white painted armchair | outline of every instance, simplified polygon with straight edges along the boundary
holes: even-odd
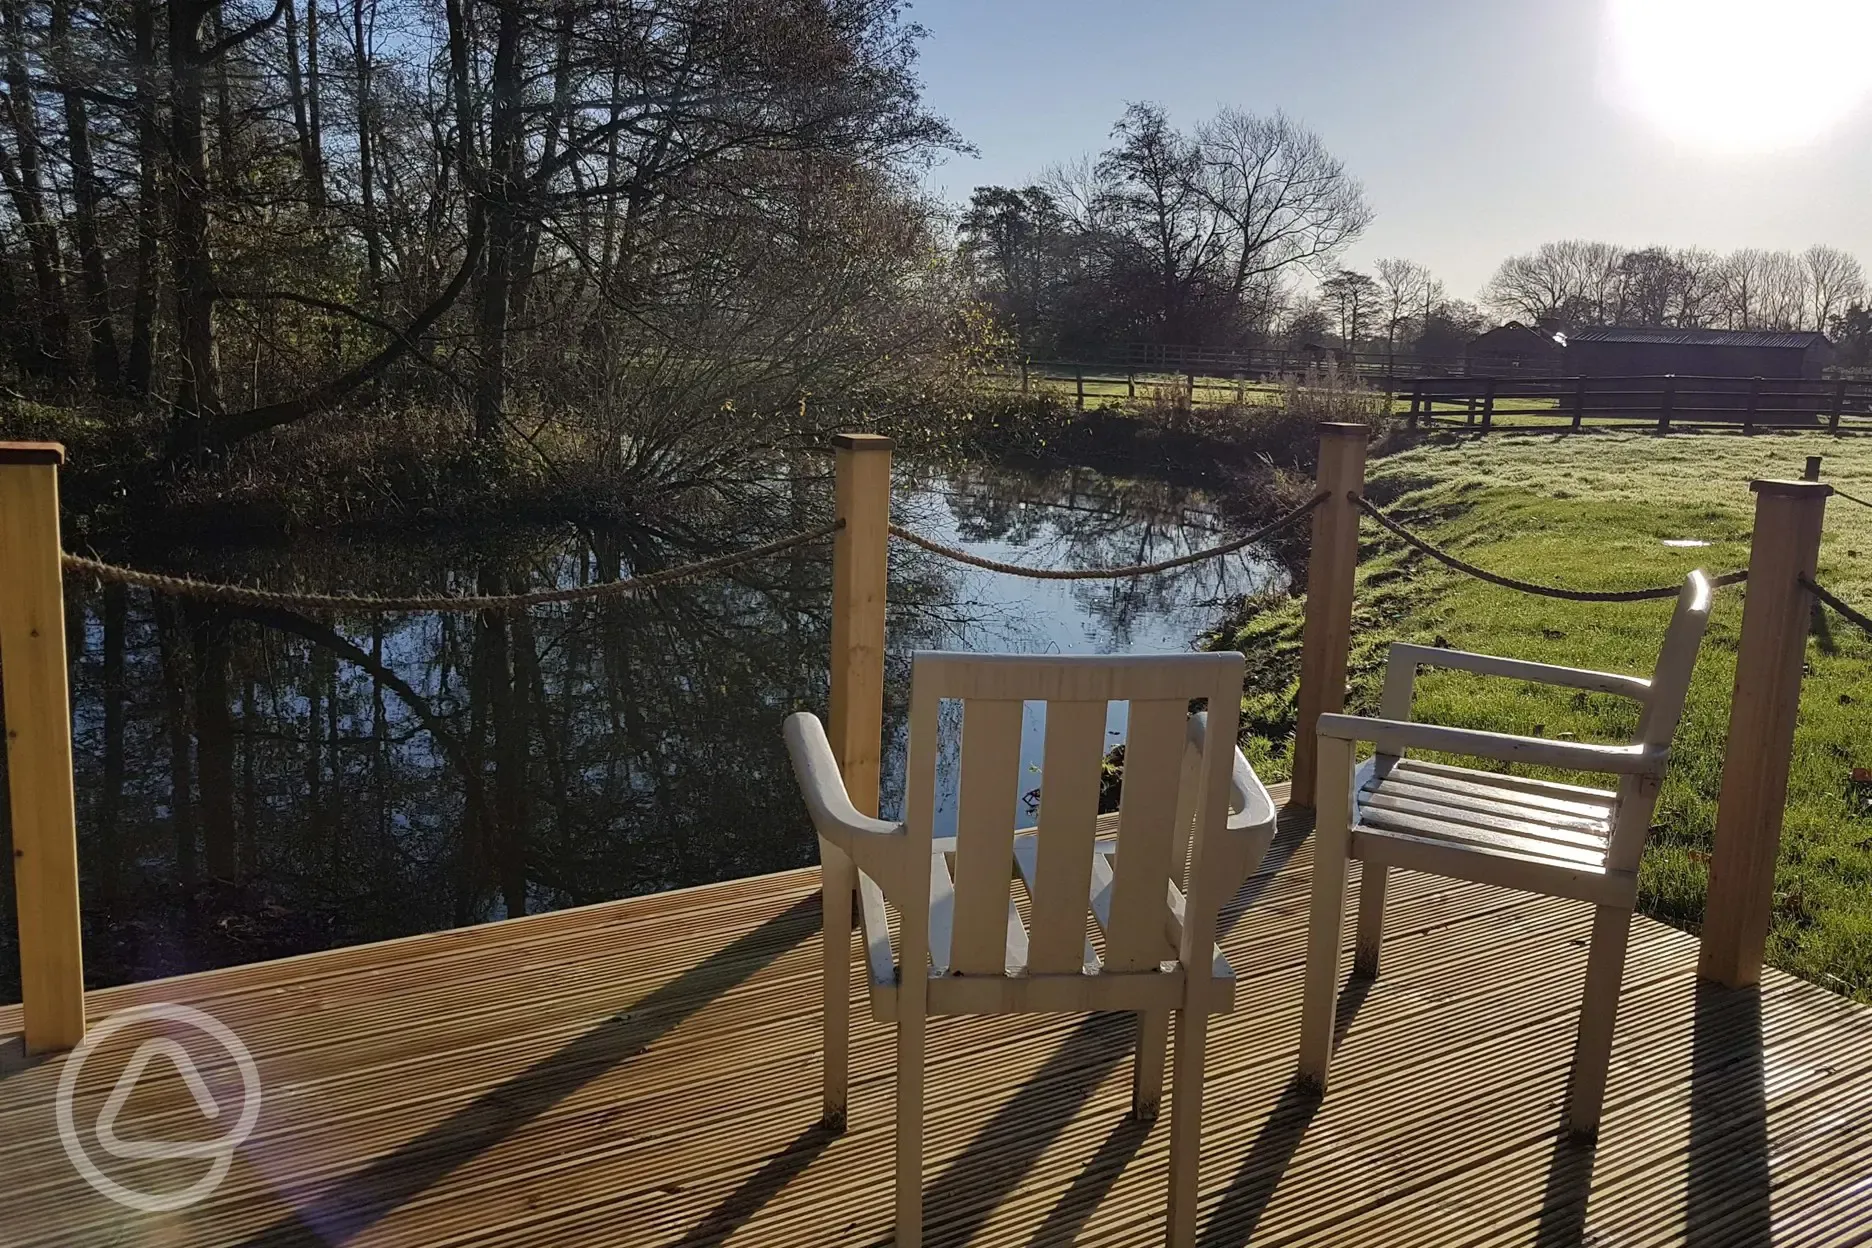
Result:
[[[851,804],[819,720],[804,713],[788,718],[785,737],[832,879],[848,878],[833,854],[855,862],[873,1015],[897,1027],[896,1244],[913,1248],[921,1242],[922,1082],[927,1015],[1129,1010],[1141,1020],[1132,1107],[1146,1121],[1157,1116],[1170,1014],[1178,1015],[1172,1108],[1171,1243],[1193,1244],[1207,1015],[1233,1008],[1233,974],[1214,940],[1219,910],[1264,855],[1276,827],[1273,803],[1234,744],[1244,663],[1241,654],[1046,657],[921,653],[913,658],[905,821],[895,824],[864,817]],[[943,699],[961,700],[963,710],[957,835],[933,837],[939,708]],[[1038,829],[1016,830],[1023,708],[1030,701],[1046,704]],[[1115,817],[1098,815],[1108,702],[1130,704],[1121,809]],[[836,939],[827,941],[827,992],[845,992],[846,971]],[[828,1062],[826,1102],[836,1113],[845,1103],[844,1073]],[[844,1010],[828,1000],[828,1052],[841,1047]],[[1208,701],[1208,715],[1187,712],[1195,698]],[[886,902],[900,919],[894,945]],[[1096,925],[1098,944],[1088,937],[1088,911]]]
[[[1379,719],[1327,714],[1320,716],[1314,876],[1300,1061],[1301,1076],[1324,1091],[1332,1049],[1347,860],[1363,861],[1354,969],[1367,976],[1377,975],[1388,869],[1396,867],[1592,902],[1596,906],[1583,1003],[1568,1087],[1566,1118],[1574,1134],[1592,1134],[1599,1124],[1639,862],[1710,609],[1711,583],[1700,570],[1687,577],[1651,680],[1400,643],[1391,647]],[[1415,676],[1423,665],[1623,696],[1642,707],[1638,730],[1629,744],[1604,745],[1525,737],[1410,722]],[[1408,749],[1619,776],[1616,791],[1561,784],[1407,758]],[[1374,742],[1377,753],[1353,771],[1356,742]]]

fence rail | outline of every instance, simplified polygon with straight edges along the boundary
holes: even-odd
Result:
[[[1872,382],[1850,380],[1654,375],[1535,378],[1468,377],[1417,378],[1408,383],[1410,425],[1418,427],[1457,423],[1489,431],[1505,416],[1533,423],[1554,422],[1577,432],[1588,423],[1641,425],[1665,434],[1678,427],[1825,428],[1831,433],[1872,429]]]

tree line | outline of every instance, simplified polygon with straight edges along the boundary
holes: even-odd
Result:
[[[1700,248],[1628,247],[1586,240],[1555,241],[1503,261],[1474,302],[1455,297],[1425,266],[1402,257],[1380,258],[1366,271],[1342,266],[1343,253],[1365,230],[1374,215],[1360,184],[1311,129],[1284,115],[1256,116],[1225,108],[1190,131],[1178,130],[1157,105],[1133,103],[1112,128],[1110,146],[1096,155],[1052,167],[1026,187],[978,186],[958,222],[958,253],[971,288],[1029,357],[1094,358],[1115,345],[1139,343],[1243,349],[1316,346],[1444,360],[1460,357],[1465,342],[1494,322],[1512,319],[1552,332],[1610,325],[1820,331],[1839,341],[1843,361],[1872,364],[1872,318],[1861,264],[1842,250],[1818,244],[1799,253],[1751,248],[1720,254]]]
[[[920,31],[884,0],[0,0],[0,326],[9,374],[32,395],[88,403],[159,430],[165,456],[220,450],[319,413],[428,402],[461,412],[479,445],[546,444],[552,420],[583,412],[582,437],[652,460],[702,413],[765,407],[783,415],[805,393],[859,389],[948,330],[943,243],[915,186],[916,169],[960,141],[921,104],[913,64]]]

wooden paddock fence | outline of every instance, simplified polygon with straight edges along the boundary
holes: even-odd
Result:
[[[62,446],[0,442],[0,628],[0,638],[26,1049],[31,1053],[72,1049],[86,1036],[79,884],[58,494]],[[1760,981],[1808,628],[1817,599],[1813,582],[1830,486],[1814,481],[1757,481],[1753,544],[1729,727],[1702,940],[1701,974],[1732,986]],[[830,741],[847,788],[861,813],[875,815],[882,753],[892,443],[888,438],[851,433],[834,439],[836,470],[830,675]],[[1316,720],[1345,706],[1369,430],[1361,424],[1321,425],[1316,497],[1291,519],[1310,511],[1311,553],[1308,563],[1293,791],[1298,804],[1311,805],[1317,772]],[[825,915],[829,940],[850,921],[852,881],[827,877]],[[195,593],[215,588],[182,579],[155,592]],[[832,984],[827,1008],[844,1011],[844,984]],[[825,1054],[829,1068],[841,1071],[848,1057],[842,1049]],[[1564,595],[1577,592],[1515,583],[1510,589]],[[347,611],[372,609],[371,600],[345,598]],[[1109,570],[1112,576],[1151,574],[1147,567]],[[505,609],[474,598],[463,609]]]
[[[1872,382],[1851,380],[1658,375],[1591,377],[1424,377],[1404,384],[1409,396],[1408,420],[1412,428],[1458,424],[1487,432],[1507,417],[1518,427],[1533,426],[1578,431],[1587,426],[1641,428],[1667,434],[1675,430],[1717,427],[1749,430],[1777,428],[1825,429],[1833,433],[1872,430]]]

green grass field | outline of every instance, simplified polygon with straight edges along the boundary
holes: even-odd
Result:
[[[1673,583],[1696,565],[1721,573],[1746,564],[1753,509],[1751,477],[1797,477],[1808,453],[1825,456],[1823,476],[1862,498],[1872,499],[1872,441],[1819,435],[1588,435],[1438,436],[1372,461],[1368,490],[1388,513],[1481,566],[1526,580],[1577,588],[1628,588]],[[1772,964],[1864,1001],[1872,1001],[1872,814],[1853,806],[1851,769],[1872,766],[1872,639],[1828,612],[1810,639],[1768,952]],[[1387,643],[1408,639],[1569,665],[1649,674],[1670,609],[1668,601],[1623,605],[1574,604],[1515,593],[1448,571],[1366,523],[1354,629],[1352,709],[1375,713]],[[1741,616],[1742,590],[1719,591],[1640,878],[1642,909],[1691,930],[1701,921]],[[1426,672],[1419,682],[1418,718],[1447,724],[1593,740],[1620,740],[1635,727],[1632,709],[1616,700],[1452,673]],[[1250,659],[1251,691],[1244,708],[1265,775],[1282,775],[1286,749],[1266,739],[1291,739],[1300,617],[1298,602],[1253,604],[1210,644],[1243,649]],[[1872,510],[1836,497],[1829,505],[1818,579],[1848,602],[1872,609]],[[1667,548],[1666,539],[1704,539],[1707,548]]]

